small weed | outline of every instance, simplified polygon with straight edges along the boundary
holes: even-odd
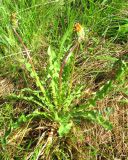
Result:
[[[84,159],[114,159],[120,155],[127,153],[124,145],[122,150],[117,146],[115,146],[120,131],[116,128],[117,123],[113,119],[112,114],[114,115],[122,111],[116,106],[123,106],[124,110],[127,103],[127,86],[126,82],[128,69],[127,64],[127,39],[128,35],[127,26],[127,4],[125,0],[121,2],[118,0],[109,1],[105,0],[96,1],[92,0],[85,0],[77,1],[73,0],[49,1],[41,1],[39,0],[11,2],[9,0],[0,2],[0,19],[1,23],[0,30],[0,66],[3,70],[0,71],[2,80],[9,79],[6,87],[0,85],[0,101],[1,105],[0,114],[0,129],[1,142],[0,146],[1,152],[0,159],[10,159],[36,160],[41,159],[51,160],[62,159],[66,160],[73,159],[83,160]],[[124,113],[120,113],[123,117],[122,124],[125,129],[125,118]]]

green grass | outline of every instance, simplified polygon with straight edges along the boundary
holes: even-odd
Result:
[[[127,68],[128,52],[128,47],[127,43],[128,35],[128,2],[125,0],[120,1],[118,0],[84,0],[78,1],[72,0],[48,1],[50,0],[14,1],[7,0],[0,2],[0,68],[0,138],[0,159],[6,160],[13,159],[35,160],[39,159],[54,160],[62,160],[75,159],[79,160],[88,159],[88,160],[102,158],[106,159],[127,158],[126,137],[126,131],[127,116],[126,111],[128,90],[127,80],[128,66]],[[84,41],[78,42],[78,36],[74,30],[74,23],[80,23],[84,29],[85,35]],[[15,88],[9,92],[9,86]],[[4,81],[5,77],[8,81]]]

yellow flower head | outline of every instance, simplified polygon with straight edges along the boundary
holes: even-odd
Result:
[[[81,42],[85,39],[85,33],[84,29],[81,25],[80,23],[76,23],[74,27],[74,30],[77,32],[78,36],[78,41]]]
[[[79,23],[76,23],[74,27],[76,32],[80,32],[83,28]]]

